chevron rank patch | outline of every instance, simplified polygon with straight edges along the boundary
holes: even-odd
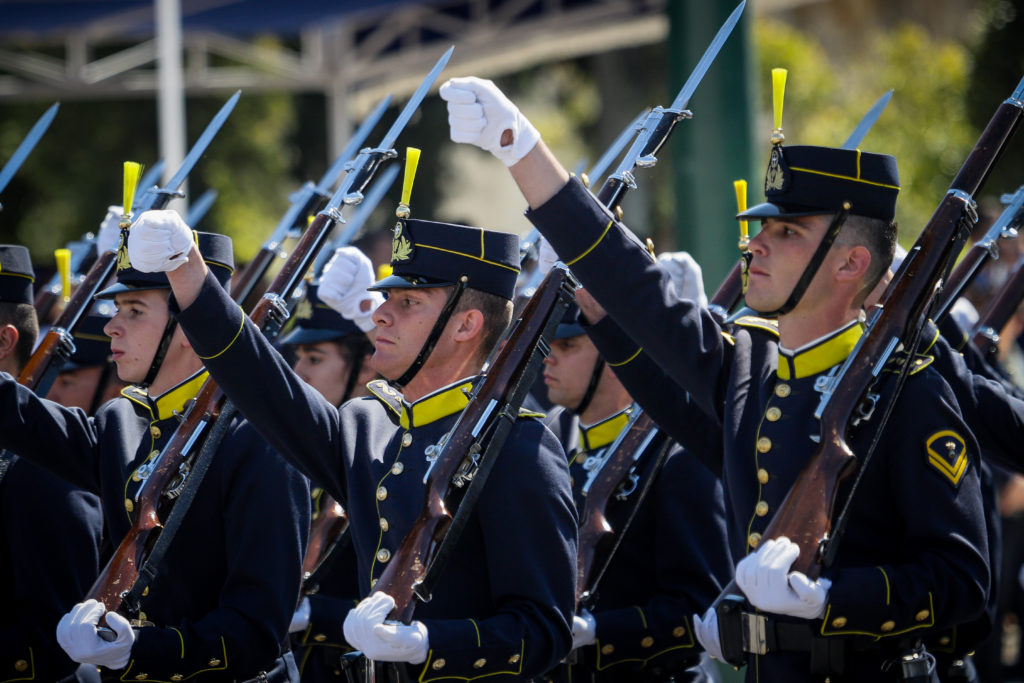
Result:
[[[954,487],[958,486],[967,468],[968,458],[965,441],[960,435],[950,430],[944,430],[931,435],[926,442],[926,449],[929,464],[951,483]]]

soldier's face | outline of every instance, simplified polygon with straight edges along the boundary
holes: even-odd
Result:
[[[169,318],[168,300],[169,296],[168,290],[139,290],[115,294],[116,315],[104,326],[104,333],[111,338],[111,354],[121,380],[134,383],[144,381]]]
[[[48,399],[56,402],[66,407],[78,407],[85,411],[89,410],[103,371],[103,366],[92,366],[62,372],[57,376],[47,396]]]
[[[745,297],[747,305],[758,311],[770,311],[779,308],[786,302],[824,235],[829,223],[829,216],[818,215],[780,219],[768,218],[763,221],[761,230],[750,242],[749,248],[752,255],[749,271],[749,285]],[[815,282],[823,272],[820,268],[815,277]]]
[[[371,366],[385,379],[397,379],[408,369],[417,356],[442,310],[447,299],[448,288],[394,289],[388,290],[385,302],[379,306],[372,316],[377,329],[374,341],[375,351],[371,359]],[[426,364],[439,362],[445,354],[446,343],[443,334]]]
[[[296,346],[296,355],[297,359],[293,368],[297,375],[319,392],[334,405],[340,405],[343,398],[350,371],[350,363],[342,353],[338,344],[332,341],[326,341],[313,344]]]
[[[545,358],[543,375],[548,394],[548,399],[555,404],[564,406],[571,409],[576,408],[581,402],[588,386],[598,357],[598,350],[586,335],[564,338],[551,341],[551,353]]]

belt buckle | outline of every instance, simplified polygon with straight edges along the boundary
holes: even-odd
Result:
[[[762,615],[742,612],[741,617],[743,641],[743,649],[751,654],[764,655],[768,653],[767,642],[767,618]]]

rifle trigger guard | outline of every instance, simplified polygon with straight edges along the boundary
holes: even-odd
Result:
[[[179,467],[179,473],[174,484],[167,490],[165,492],[166,497],[172,500],[178,497],[181,493],[190,473],[190,467],[187,462],[183,462]]]
[[[282,325],[290,316],[287,305],[283,298],[279,295],[274,293],[265,293],[263,299],[269,302],[270,306],[269,315],[277,325]]]
[[[870,393],[870,391],[858,405],[857,410],[857,414],[852,423],[854,427],[863,421],[866,422],[870,420],[873,414],[880,396],[878,393]]]
[[[65,361],[69,360],[76,350],[76,346],[73,340],[73,335],[63,328],[56,328],[55,332],[59,335],[59,340],[56,347],[56,351],[60,358]]]
[[[615,496],[617,500],[625,500],[636,490],[640,476],[634,471],[630,471],[621,483]]]

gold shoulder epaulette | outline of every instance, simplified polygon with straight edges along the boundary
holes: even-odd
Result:
[[[546,413],[536,411],[532,411],[523,407],[519,407],[518,418],[538,418],[542,419],[546,417]]]
[[[926,368],[934,362],[934,356],[929,354],[915,354],[910,368],[909,375],[917,374]],[[898,373],[907,356],[905,352],[901,352],[894,355],[886,364],[885,372]]]
[[[777,338],[779,335],[777,320],[753,315],[740,315],[729,320],[731,324],[741,327],[748,328],[760,329],[768,332]]]

